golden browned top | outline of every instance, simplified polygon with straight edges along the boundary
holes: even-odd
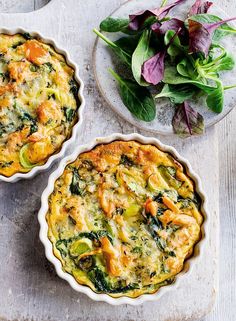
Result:
[[[50,196],[47,217],[49,228],[49,237],[53,245],[55,255],[60,259],[64,270],[73,275],[78,282],[89,286],[95,291],[117,297],[124,295],[132,297],[136,297],[144,293],[152,293],[156,291],[162,286],[172,282],[176,274],[182,270],[185,259],[191,254],[195,243],[200,239],[200,228],[203,218],[199,208],[200,202],[192,181],[186,174],[181,164],[176,161],[170,154],[163,152],[153,145],[143,145],[134,141],[124,142],[120,140],[106,145],[101,145],[88,152],[82,154],[72,163],[68,165],[60,178],[56,181],[54,191]]]
[[[44,43],[40,40],[34,39],[28,34],[24,34],[8,35],[0,34],[0,175],[10,176],[18,172],[29,172],[34,166],[44,164],[50,156],[59,150],[62,144],[71,134],[72,128],[77,119],[77,110],[79,106],[78,97],[78,87],[74,80],[74,70],[67,65],[64,57],[56,52],[53,47]]]

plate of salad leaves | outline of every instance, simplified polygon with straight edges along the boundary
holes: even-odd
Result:
[[[134,125],[144,130],[162,134],[176,134],[182,137],[204,134],[204,129],[218,122],[230,112],[236,103],[236,72],[234,55],[236,51],[236,29],[233,23],[236,17],[229,17],[221,8],[209,1],[195,0],[165,0],[161,1],[155,0],[132,0],[127,2],[100,23],[100,31],[94,28],[94,32],[98,35],[94,49],[94,66],[96,79],[101,92],[111,107],[123,118]]]

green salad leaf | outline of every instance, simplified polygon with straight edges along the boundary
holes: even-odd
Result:
[[[128,109],[133,114],[139,119],[145,121],[152,121],[155,117],[156,113],[156,109],[155,105],[154,100],[148,89],[141,87],[134,81],[122,78],[111,69],[109,68],[110,72],[117,81],[119,85],[120,90],[120,94],[123,102]]]

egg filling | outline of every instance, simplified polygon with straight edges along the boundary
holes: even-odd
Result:
[[[203,221],[203,216],[200,210],[201,201],[195,190],[194,183],[187,175],[182,165],[169,154],[152,145],[143,145],[134,141],[116,141],[106,145],[100,145],[88,152],[81,154],[74,162],[67,165],[63,173],[56,181],[53,193],[49,196],[49,209],[46,217],[49,229],[47,234],[53,245],[54,254],[61,261],[63,270],[71,274],[78,283],[89,286],[92,290],[98,293],[106,293],[114,297],[126,296],[135,297],[145,293],[154,293],[162,286],[172,283],[175,277],[183,268],[185,259],[191,255],[195,243],[199,241],[201,236],[200,228]]]
[[[77,111],[80,104],[78,96],[78,86],[74,78],[74,71],[67,63],[63,55],[57,53],[52,46],[44,43],[40,40],[32,37],[28,34],[18,34],[12,35],[0,34],[0,174],[9,177],[16,173],[20,172],[24,173],[30,171],[35,166],[44,164],[51,155],[59,151],[63,142],[71,136],[72,128],[77,120]]]

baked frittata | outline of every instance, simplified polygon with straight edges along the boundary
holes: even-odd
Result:
[[[64,57],[56,52],[52,46],[44,43],[38,39],[34,39],[28,34],[18,34],[12,35],[0,34],[0,175],[9,176],[19,172],[29,172],[34,166],[44,164],[51,155],[55,153],[60,149],[63,142],[70,137],[73,126],[77,120],[77,111],[80,104],[78,96],[78,86],[74,78],[74,71],[66,62]]]
[[[88,286],[97,293],[106,293],[114,297],[126,296],[136,297],[142,294],[156,292],[160,287],[173,282],[175,276],[182,270],[185,259],[191,255],[195,243],[199,241],[201,236],[200,228],[203,221],[203,216],[200,210],[200,197],[196,194],[193,181],[187,176],[181,164],[170,155],[151,145],[143,145],[134,141],[116,141],[106,145],[100,145],[88,152],[79,155],[75,162],[68,164],[63,173],[56,181],[53,193],[49,196],[49,209],[46,217],[49,229],[48,236],[52,243],[55,256],[61,260],[63,270],[73,275],[77,282]]]

